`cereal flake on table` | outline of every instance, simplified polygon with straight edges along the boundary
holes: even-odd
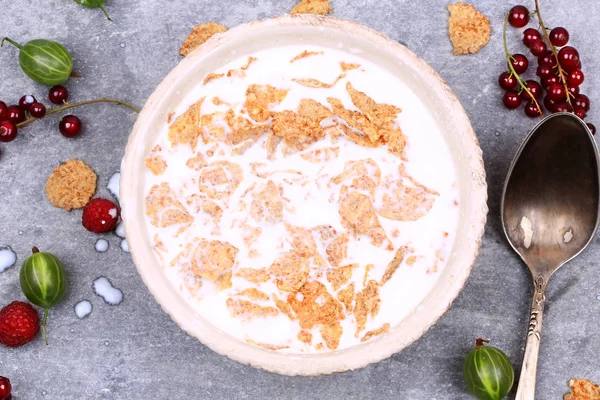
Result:
[[[571,389],[571,393],[564,395],[564,400],[596,400],[600,399],[600,386],[586,379],[571,379],[569,382],[569,386]]]
[[[208,23],[200,24],[194,27],[191,33],[187,36],[182,45],[179,51],[180,55],[186,56],[208,40],[214,35],[218,33],[222,33],[227,31],[227,28],[225,26],[212,22]]]
[[[81,161],[76,159],[72,159],[55,168],[49,177],[46,182],[45,192],[48,199],[55,207],[64,209],[68,211],[75,209],[84,207],[89,201],[96,191],[96,187],[97,177],[91,168]]]
[[[448,22],[449,26],[448,31],[454,50],[454,55],[462,55],[472,53],[476,53],[484,47],[489,42],[490,38],[491,28],[489,19],[469,4],[458,2],[459,3],[449,5],[448,8],[450,15]]]
[[[299,4],[294,7],[290,14],[292,15],[299,14],[307,14],[326,15],[333,12],[331,4],[329,0],[302,0]]]

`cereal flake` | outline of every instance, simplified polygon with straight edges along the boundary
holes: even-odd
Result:
[[[45,190],[48,199],[54,207],[62,208],[68,211],[75,209],[84,207],[89,201],[96,191],[96,183],[97,179],[96,175],[91,168],[81,161],[76,159],[72,159],[55,168],[47,180]]]

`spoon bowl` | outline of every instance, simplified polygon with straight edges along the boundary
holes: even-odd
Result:
[[[534,400],[535,381],[542,317],[548,280],[555,271],[582,252],[591,241],[598,227],[600,198],[598,150],[593,136],[583,121],[571,113],[558,113],[547,117],[530,132],[518,152],[511,166],[504,189],[501,207],[501,215],[504,231],[510,244],[528,266],[534,281],[534,297],[529,322],[527,343],[516,399],[521,400]]]

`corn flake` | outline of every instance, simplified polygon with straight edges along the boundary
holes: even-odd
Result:
[[[181,56],[186,56],[194,50],[204,43],[214,35],[217,33],[227,32],[227,28],[225,26],[212,22],[208,22],[210,23],[201,24],[194,27],[191,33],[187,36],[182,45],[179,51]]]

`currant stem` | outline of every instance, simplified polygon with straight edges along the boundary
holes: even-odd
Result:
[[[126,106],[137,113],[141,112],[137,108],[126,102],[114,99],[103,98],[76,103],[68,103],[63,106],[51,109],[47,111],[46,116],[64,111],[73,108],[85,105],[105,102],[110,103]],[[28,118],[28,119],[16,125],[19,128],[28,124],[38,119],[39,118]]]
[[[0,47],[3,47],[5,41],[7,41],[14,46],[21,50],[22,48],[22,46],[18,43],[7,37],[4,37],[2,40],[1,44],[0,42]]]
[[[516,72],[513,67],[511,62],[512,56],[509,52],[508,47],[506,34],[507,30],[508,20],[511,13],[507,13],[504,23],[503,37],[504,45],[504,49],[507,62],[511,75],[515,76],[522,90],[526,91],[531,99],[535,104],[541,116],[543,116],[543,112],[540,106],[535,97],[527,87],[521,78]]]
[[[539,24],[542,30],[542,32],[546,40],[549,44],[551,50],[556,61],[556,65],[558,69],[559,77],[563,83],[565,89],[566,95],[566,99],[568,104],[572,106],[571,101],[571,97],[575,96],[568,90],[568,86],[567,81],[565,77],[564,71],[560,64],[557,51],[555,47],[550,40],[547,30],[548,29],[545,25],[542,18],[539,5],[539,0],[535,0],[535,12],[538,18]]]
[[[48,345],[48,342],[46,330],[46,324],[49,311],[50,310],[46,308],[44,312],[42,323],[42,327],[43,337],[46,345]]]

